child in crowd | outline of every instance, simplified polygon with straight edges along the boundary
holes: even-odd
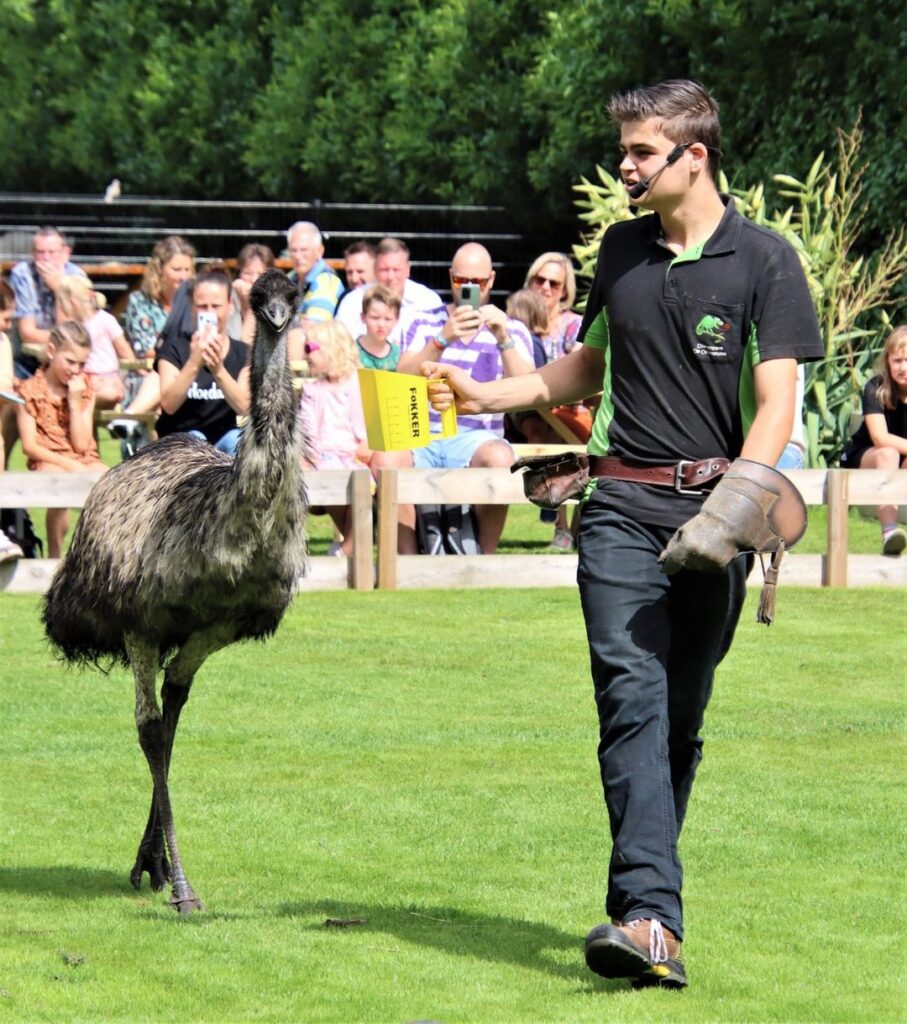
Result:
[[[378,283],[367,287],[362,299],[362,321],[366,332],[357,339],[359,362],[362,367],[391,371],[396,370],[400,356],[400,349],[398,344],[389,341],[389,336],[398,322],[401,308],[401,298],[385,286]]]
[[[550,330],[550,313],[543,296],[537,289],[527,287],[510,294],[505,308],[509,317],[522,321],[529,329],[532,340],[534,360],[537,368],[549,362],[549,350],[555,359],[564,352],[545,344]],[[514,440],[524,440],[534,444],[565,444],[565,440],[536,410],[508,414],[508,419],[515,431]],[[563,506],[556,510],[541,509],[540,520],[555,524],[551,547],[559,551],[571,551],[574,545],[574,537],[569,525],[567,509]],[[584,442],[591,432],[591,416],[583,405],[570,405],[551,409],[552,414],[562,421]]]
[[[865,386],[862,399],[863,422],[852,438],[841,459],[841,468],[865,468],[891,471],[907,469],[907,326],[900,326],[889,335],[875,368],[877,373]],[[884,555],[899,556],[907,546],[907,532],[898,525],[896,505],[879,506],[878,515],[882,533]]]
[[[93,290],[89,279],[80,275],[71,275],[61,280],[57,300],[57,322],[78,321],[84,326],[91,340],[91,351],[83,372],[90,378],[96,406],[105,409],[112,408],[124,398],[124,380],[119,368],[119,359],[130,360],[135,358],[132,349],[116,319],[103,308],[105,298]]]
[[[25,403],[17,408],[18,429],[23,450],[28,460],[28,470],[83,472],[104,470],[93,435],[93,416],[95,404],[91,380],[84,371],[91,350],[91,339],[81,323],[68,321],[53,327],[47,347],[47,364],[28,379],[19,383],[19,393]],[[69,526],[69,508],[47,509],[48,557],[59,558],[62,554],[63,542]]]
[[[367,464],[371,453],[366,444],[366,431],[357,373],[357,347],[346,328],[336,320],[309,323],[305,330],[304,352],[312,378],[304,380],[301,402],[301,414],[309,450],[304,464],[307,468],[319,470],[357,467],[360,463]],[[347,506],[334,506],[326,508],[343,540],[331,545],[330,554],[352,556],[351,509]]]
[[[12,289],[5,281],[0,281],[0,409],[7,415],[14,415],[15,399],[15,392],[12,347],[8,334],[12,327],[15,299]],[[23,557],[23,550],[4,533],[0,530],[0,563]],[[5,464],[4,442],[0,433],[0,471]]]

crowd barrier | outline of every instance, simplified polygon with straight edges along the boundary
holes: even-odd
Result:
[[[306,474],[311,505],[350,505],[353,511],[354,557],[346,558],[314,556],[302,590],[569,586],[575,583],[576,554],[487,555],[434,557],[397,555],[396,545],[398,504],[526,504],[520,477],[500,468],[447,470],[381,470],[375,502],[370,479],[367,469],[319,471]],[[885,504],[907,505],[907,473],[872,470],[799,470],[786,472],[809,506],[828,507],[826,551],[821,554],[788,554],[783,561],[782,582],[810,586],[907,586],[907,555],[897,558],[847,553],[849,507]],[[82,507],[98,474],[8,472],[0,474],[0,508]],[[48,559],[26,559],[0,565],[0,589],[9,592],[42,592],[48,584],[56,562]],[[751,575],[752,582],[762,582],[758,569]],[[526,447],[520,454],[543,450]]]

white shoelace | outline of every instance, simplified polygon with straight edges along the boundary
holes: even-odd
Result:
[[[650,923],[649,946],[649,958],[651,963],[666,962],[668,959],[668,950],[665,936],[660,921],[652,919]]]

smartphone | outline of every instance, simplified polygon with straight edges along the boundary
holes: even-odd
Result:
[[[213,334],[217,334],[217,317],[216,313],[209,311],[199,311],[197,314],[197,331],[201,334],[205,334],[208,327],[213,329],[207,333]]]
[[[481,294],[479,284],[467,283],[460,287],[460,296],[458,305],[468,305],[477,310],[479,309]]]

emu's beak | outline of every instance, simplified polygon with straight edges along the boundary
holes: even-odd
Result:
[[[264,317],[278,333],[284,330],[293,315],[293,306],[277,297],[269,301],[261,308],[261,312]]]

